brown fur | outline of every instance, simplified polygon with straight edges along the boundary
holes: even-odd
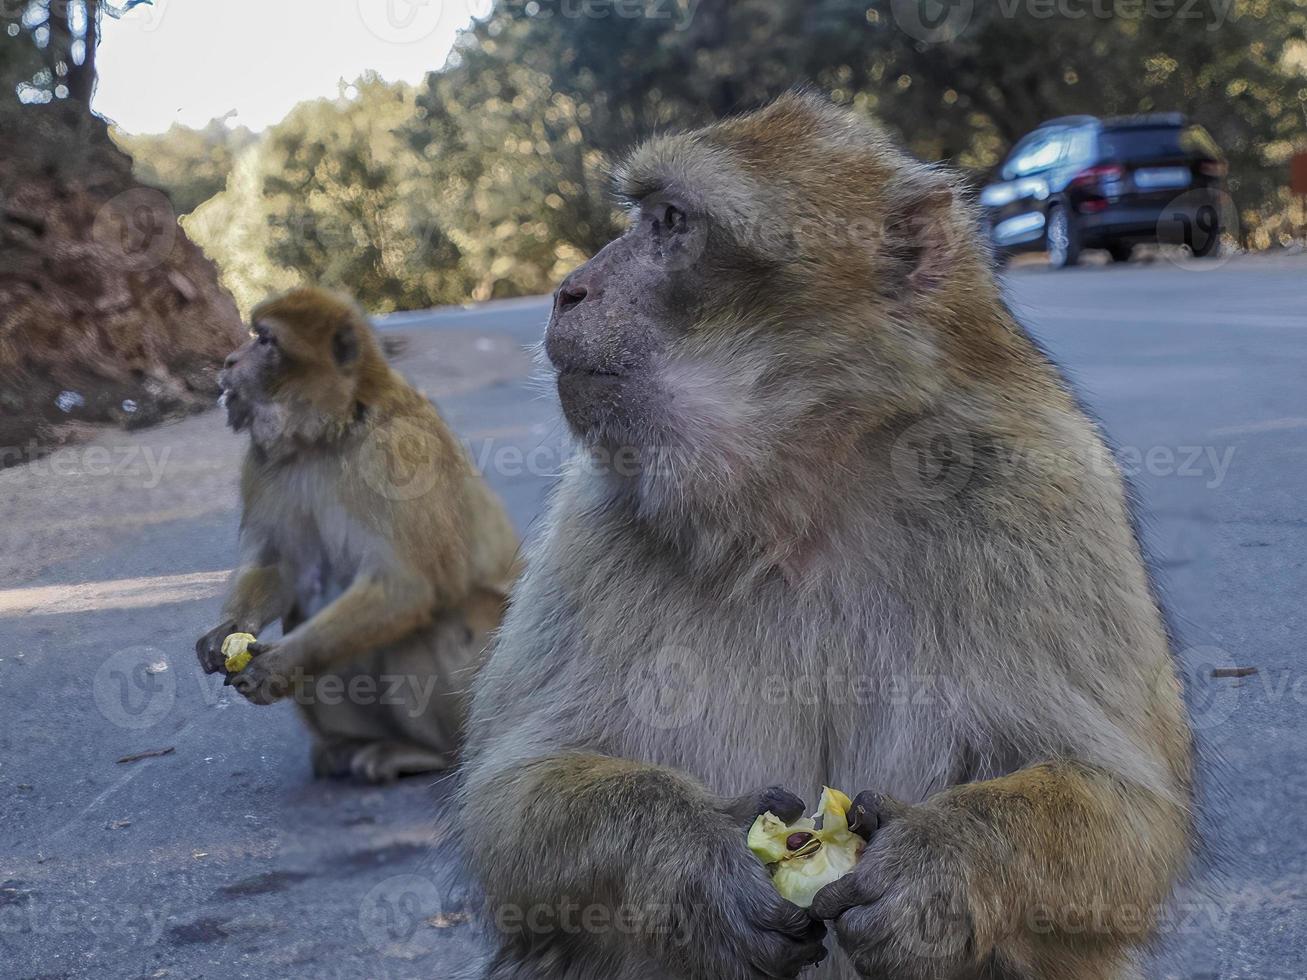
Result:
[[[517,540],[506,514],[431,404],[388,366],[366,317],[349,301],[315,289],[298,289],[261,305],[251,314],[256,336],[229,357],[222,379],[232,427],[252,434],[242,474],[241,560],[224,603],[223,620],[196,647],[206,671],[222,669],[220,645],[230,631],[257,632],[281,618],[285,636],[278,642],[261,644],[258,656],[231,681],[246,697],[263,704],[293,693],[314,735],[314,765],[319,774],[349,774],[372,781],[450,766],[457,757],[464,719],[466,690],[490,632],[497,627],[515,570]]]
[[[779,906],[726,801],[777,783],[814,800],[822,783],[856,792],[872,839],[856,871],[819,894],[812,914],[830,921],[832,957],[816,973],[822,977],[1124,979],[1187,859],[1191,822],[1191,741],[1165,631],[1134,536],[1122,482],[1094,426],[1002,303],[966,207],[946,174],[907,158],[870,122],[811,96],[790,96],[757,113],[641,147],[619,171],[618,188],[632,201],[632,229],[563,282],[546,340],[569,423],[596,460],[632,450],[640,467],[578,466],[566,474],[473,699],[465,795],[467,845],[499,946],[488,977],[580,980],[793,977],[813,955],[814,936]],[[563,904],[632,910],[642,929],[570,931],[546,920],[525,928],[504,913]]]

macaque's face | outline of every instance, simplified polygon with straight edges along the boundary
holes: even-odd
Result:
[[[562,408],[572,430],[587,443],[640,447],[659,442],[669,426],[680,425],[674,375],[696,341],[695,332],[733,298],[750,263],[711,216],[685,199],[659,190],[632,205],[629,229],[565,279],[557,292],[544,346],[555,371]]]
[[[235,431],[240,432],[248,428],[257,410],[273,401],[285,373],[285,357],[278,334],[278,325],[273,321],[262,320],[253,323],[250,340],[228,356],[219,378],[228,424]]]
[[[309,435],[330,420],[350,419],[356,409],[361,343],[366,340],[349,309],[313,290],[298,290],[261,305],[251,313],[251,339],[228,357],[219,378],[230,426],[236,431],[251,430],[256,442],[269,439],[293,426],[301,435]]]
[[[628,230],[564,280],[556,294],[544,348],[555,370],[562,409],[573,432],[588,445],[665,461],[680,472],[711,473],[714,481],[766,465],[784,438],[808,439],[815,422],[858,414],[865,419],[898,413],[928,397],[939,376],[941,323],[952,324],[959,318],[940,304],[963,302],[987,281],[959,230],[965,224],[947,180],[901,154],[874,129],[857,124],[850,115],[810,99],[793,96],[756,115],[729,120],[687,137],[660,137],[637,149],[615,175],[631,217]]]

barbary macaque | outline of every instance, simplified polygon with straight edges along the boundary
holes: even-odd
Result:
[[[1191,841],[1191,738],[1167,635],[1132,528],[1124,487],[1097,431],[1058,373],[1005,308],[969,209],[949,175],[902,153],[873,122],[810,94],[792,94],[755,113],[645,143],[616,172],[630,215],[628,230],[563,281],[544,340],[569,428],[587,452],[564,476],[492,653],[473,687],[461,830],[496,948],[484,975],[501,980],[723,980],[793,976],[824,958],[813,977],[1107,979],[1135,975],[1135,956],[1186,863]],[[781,899],[745,843],[745,829],[762,809],[792,822],[823,784],[853,789],[850,824],[869,841],[852,872],[819,890],[808,913]],[[557,928],[559,907],[587,909],[604,928]]]
[[[241,476],[240,564],[231,579],[220,622],[196,643],[200,663],[210,673],[224,669],[223,640],[232,633],[257,633],[280,618],[283,637],[251,645],[252,662],[228,679],[252,703],[268,704],[292,694],[312,732],[314,773],[380,782],[406,774],[448,769],[457,761],[467,712],[467,693],[490,634],[498,627],[517,567],[517,536],[503,507],[431,404],[389,367],[370,324],[352,301],[315,288],[298,288],[253,310],[251,340],[229,356],[220,377],[230,427],[251,437]]]

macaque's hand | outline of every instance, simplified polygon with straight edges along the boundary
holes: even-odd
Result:
[[[226,620],[205,633],[196,643],[196,651],[199,662],[203,670],[210,674],[218,672],[223,669],[225,659],[222,649],[223,642],[229,634],[239,631],[235,620]]]
[[[926,980],[953,975],[988,952],[976,949],[973,910],[964,855],[959,852],[945,816],[925,806],[909,806],[877,793],[864,792],[854,798],[849,827],[870,841],[854,871],[819,890],[808,912],[819,919],[834,920],[838,941],[860,974],[869,977],[891,976],[905,980]]]
[[[229,682],[241,694],[254,704],[269,705],[288,696],[291,692],[291,665],[281,645],[265,643],[255,641],[246,648],[253,656],[251,662],[240,672],[230,675]]]
[[[669,938],[666,949],[668,964],[679,974],[699,980],[761,980],[765,978],[795,979],[805,967],[818,963],[828,955],[823,940],[827,929],[803,910],[782,898],[773,887],[765,868],[747,848],[742,830],[706,842],[706,853],[685,854],[682,859],[693,864],[683,888],[681,906],[677,909],[678,927]],[[678,876],[687,874],[685,865],[675,869]],[[804,808],[799,800],[797,813]]]
[[[770,811],[786,822],[793,822],[806,814],[805,801],[779,786],[773,786],[726,801],[723,809],[746,833],[758,817]]]

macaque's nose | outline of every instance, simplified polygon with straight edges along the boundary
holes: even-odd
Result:
[[[590,294],[586,286],[570,278],[563,282],[557,291],[555,305],[555,314],[565,313],[577,306]]]

